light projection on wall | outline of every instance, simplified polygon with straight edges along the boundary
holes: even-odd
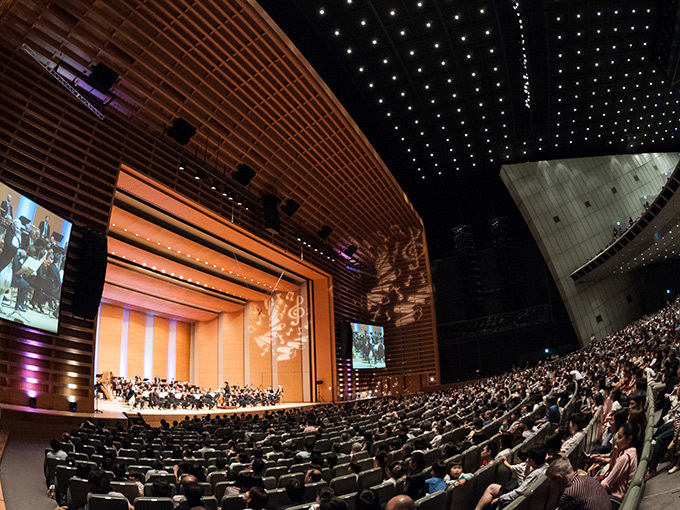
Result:
[[[393,322],[397,326],[402,326],[413,323],[421,318],[429,295],[429,286],[426,278],[427,268],[423,266],[426,259],[422,239],[422,232],[414,229],[409,229],[398,243],[384,244],[378,250],[376,261],[376,270],[378,281],[368,294],[368,308],[372,321],[380,323]]]
[[[271,348],[272,334],[276,341],[276,358],[278,362],[294,359],[301,355],[302,338],[301,333],[306,312],[304,305],[304,298],[297,292],[290,291],[285,293],[281,292],[276,292],[271,300],[254,304],[255,311],[251,313],[251,321],[249,325],[250,338],[254,340],[259,350],[259,355],[264,357],[270,354]]]

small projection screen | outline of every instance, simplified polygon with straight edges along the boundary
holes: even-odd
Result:
[[[380,326],[356,323],[349,323],[350,327],[352,342],[352,367],[355,369],[368,369],[385,368],[384,328]]]
[[[0,318],[52,333],[58,333],[64,267],[72,228],[72,223],[60,217],[4,183],[0,182]]]

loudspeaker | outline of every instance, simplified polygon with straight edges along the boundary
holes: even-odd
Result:
[[[317,233],[318,237],[324,240],[328,238],[332,232],[332,228],[327,225],[323,225]]]
[[[196,128],[190,124],[185,120],[181,118],[177,118],[173,120],[173,124],[169,130],[167,131],[167,135],[181,145],[184,145],[189,142],[192,137],[196,134]]]
[[[347,257],[351,258],[357,250],[357,247],[353,245],[348,245],[343,252]]]
[[[91,320],[96,317],[101,299],[104,286],[107,263],[107,238],[105,234],[88,228],[82,235],[80,258],[72,303],[72,312],[76,316]]]
[[[103,63],[98,63],[92,70],[89,76],[85,78],[86,83],[87,83],[100,92],[106,95],[110,90],[110,89],[119,77],[118,73],[114,71]]]
[[[262,201],[264,210],[265,224],[265,229],[271,233],[278,233],[280,230],[280,221],[278,207],[279,198],[272,194],[267,194],[262,196]]]
[[[281,211],[288,216],[291,217],[296,213],[300,206],[301,205],[294,200],[292,199],[287,199],[283,206],[281,207]]]
[[[245,164],[239,164],[236,171],[232,173],[232,177],[240,184],[245,187],[246,187],[255,175],[255,171]]]

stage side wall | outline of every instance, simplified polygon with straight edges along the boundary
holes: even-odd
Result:
[[[138,374],[144,378],[144,367],[151,365],[153,371],[151,377],[158,377],[169,380],[172,376],[168,369],[169,333],[169,319],[153,316],[153,328],[151,332],[153,345],[151,350],[145,350],[146,343],[147,313],[126,309],[111,304],[103,303],[100,308],[100,323],[97,367],[98,373],[111,371],[115,376],[122,375],[132,378]],[[189,371],[191,324],[184,322],[176,322],[176,361],[174,365],[176,381],[189,381]],[[127,368],[127,373],[121,374],[121,366]]]
[[[650,203],[660,191],[678,162],[679,153],[624,155],[534,162],[502,166],[501,177],[528,225],[545,259],[564,301],[577,335],[582,345],[587,344],[592,333],[599,338],[615,331],[636,319],[641,314],[641,304],[634,280],[630,275],[616,275],[597,282],[576,284],[569,276],[572,272],[607,246],[611,240],[613,229],[619,221],[625,230],[630,216],[634,220],[642,213],[646,195]]]

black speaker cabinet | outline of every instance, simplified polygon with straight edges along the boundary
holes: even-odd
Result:
[[[101,299],[104,286],[107,263],[107,238],[105,234],[88,228],[84,233],[81,242],[80,258],[74,293],[72,301],[72,312],[76,316],[91,320],[96,317]]]

